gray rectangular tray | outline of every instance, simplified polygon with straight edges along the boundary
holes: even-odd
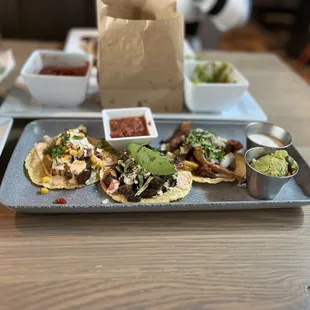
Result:
[[[111,201],[103,203],[108,197],[101,192],[96,184],[75,190],[54,190],[45,195],[39,194],[39,188],[30,182],[24,169],[24,160],[31,147],[45,135],[53,136],[68,128],[74,127],[80,124],[86,125],[90,135],[102,138],[104,134],[101,120],[39,120],[29,123],[26,127],[16,147],[9,164],[0,189],[0,202],[5,206],[18,211],[30,213],[70,213],[139,212],[162,211],[176,211],[250,209],[298,207],[310,204],[310,169],[294,147],[289,150],[290,154],[296,159],[300,166],[300,171],[297,177],[286,185],[275,199],[271,201],[263,201],[255,199],[248,194],[245,185],[227,184],[210,185],[206,184],[193,184],[192,190],[188,196],[179,201],[167,204],[121,204]],[[194,126],[210,130],[215,132],[222,137],[238,139],[245,144],[244,128],[246,123],[231,122],[193,121]],[[158,120],[156,122],[159,133],[159,141],[171,135],[181,120]],[[52,202],[61,197],[67,200],[68,205],[57,205]]]

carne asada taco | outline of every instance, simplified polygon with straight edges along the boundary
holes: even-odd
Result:
[[[202,129],[192,129],[192,121],[186,121],[179,126],[171,138],[161,143],[161,150],[164,151],[169,159],[173,160],[179,169],[192,172],[193,178],[193,182],[215,184],[222,182],[232,182],[236,180],[240,183],[245,182],[246,166],[244,156],[237,152],[244,147],[238,140],[227,140],[215,135],[215,134]]]
[[[115,201],[125,203],[129,202],[150,203],[164,203],[174,201],[183,198],[190,192],[192,183],[192,177],[190,172],[186,171],[179,171],[163,156],[158,151],[146,146],[141,146],[137,144],[130,143],[128,147],[128,151],[124,151],[119,158],[118,163],[112,167],[106,168],[100,183],[103,190]]]
[[[86,136],[86,129],[83,125],[74,129],[70,129],[52,138],[48,136],[44,136],[44,141],[36,143],[34,147],[29,152],[25,160],[25,167],[32,182],[49,189],[71,189],[81,187],[92,184],[100,180],[100,171],[106,166],[115,163],[117,159],[116,155],[112,154],[109,149],[106,149],[106,142],[98,140],[94,138]]]

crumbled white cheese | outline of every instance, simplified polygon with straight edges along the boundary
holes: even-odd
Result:
[[[132,185],[134,182],[134,181],[131,177],[125,176],[124,177],[124,183],[128,185]]]
[[[167,144],[163,144],[165,143],[161,144],[161,151],[166,151],[167,149]]]
[[[84,138],[80,140],[70,139],[70,141],[72,144],[73,145],[77,148],[84,149],[94,149],[94,146],[91,144],[89,142],[87,138]]]
[[[164,183],[163,186],[164,187],[168,189],[170,188],[169,182],[168,181]]]

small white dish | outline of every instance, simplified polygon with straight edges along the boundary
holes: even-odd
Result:
[[[57,107],[61,106],[66,107],[72,107],[77,106],[83,102],[86,96],[92,65],[92,57],[89,55],[85,55],[77,53],[66,53],[62,51],[44,50],[36,50],[31,55],[23,67],[21,73],[21,75],[29,91],[36,100],[41,104]],[[84,66],[88,62],[88,69],[86,75],[82,76],[42,75],[38,73],[45,67],[50,66],[71,68]]]
[[[233,77],[236,83],[206,83],[194,84],[191,80],[192,75],[197,65],[208,63],[208,61],[203,61],[191,60],[189,61],[185,61],[184,66],[184,84],[185,102],[189,110],[196,112],[216,112],[216,113],[231,109],[238,103],[238,100],[241,96],[249,87],[249,83],[243,75],[233,66]]]
[[[138,108],[116,109],[108,109],[102,110],[102,114],[103,122],[105,137],[106,141],[112,145],[115,149],[120,150],[127,148],[128,144],[132,142],[139,144],[148,144],[157,139],[158,135],[157,129],[153,118],[151,109],[142,107],[144,108]],[[148,129],[149,135],[147,136],[137,136],[131,137],[113,138],[111,137],[110,124],[110,120],[117,119],[132,117],[140,117],[145,116],[146,125]]]

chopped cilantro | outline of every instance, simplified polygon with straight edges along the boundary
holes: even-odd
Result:
[[[137,176],[138,180],[138,184],[139,188],[142,188],[144,180],[144,178],[142,174],[140,172]]]
[[[72,137],[72,139],[77,140],[82,140],[83,138],[83,137],[75,135]]]
[[[216,137],[217,136],[213,133],[200,129],[194,129],[196,130],[192,130],[186,140],[186,143],[189,144],[194,147],[200,146],[205,154],[206,154],[208,158],[216,160],[221,160],[225,155],[225,150],[220,147],[215,143],[213,142]]]
[[[61,138],[63,146],[64,145],[68,143],[70,138],[70,134],[67,133],[67,132],[63,132],[65,133],[61,134],[60,138]]]
[[[43,153],[49,155],[53,158],[59,157],[65,154],[65,148],[63,146],[59,146],[54,143],[48,147],[45,149],[44,149]]]

